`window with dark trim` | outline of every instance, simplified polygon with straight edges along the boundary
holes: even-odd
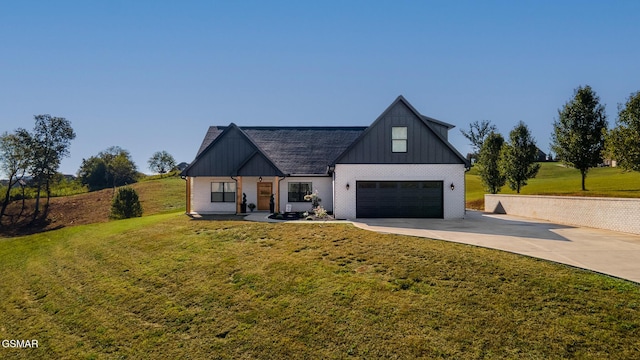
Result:
[[[211,202],[236,202],[236,182],[211,182]]]
[[[305,202],[304,196],[311,194],[312,186],[312,182],[298,182],[294,183],[290,182],[288,184],[288,202]]]
[[[392,152],[397,153],[407,153],[407,142],[408,136],[407,127],[392,127]]]

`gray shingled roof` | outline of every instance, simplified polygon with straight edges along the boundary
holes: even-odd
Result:
[[[210,144],[226,129],[226,126],[222,127],[216,126],[210,126],[205,136],[197,153],[196,157],[198,157],[208,146]]]
[[[239,127],[284,174],[326,174],[328,165],[332,163],[339,155],[365,131],[366,127]],[[198,155],[225,130],[227,126],[211,126],[208,131],[200,147]]]

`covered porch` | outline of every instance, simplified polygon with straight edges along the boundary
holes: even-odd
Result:
[[[236,179],[237,188],[236,193],[236,214],[251,212],[249,204],[253,204],[256,206],[254,211],[259,211],[280,212],[280,185],[281,177],[277,176],[238,176]],[[246,194],[246,208],[243,208],[243,194]],[[273,201],[273,211],[271,208]]]

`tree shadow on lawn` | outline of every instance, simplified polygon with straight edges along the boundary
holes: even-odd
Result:
[[[49,217],[49,207],[45,207],[44,210],[34,217],[33,212],[29,213],[13,214],[9,213],[4,216],[8,219],[4,219],[5,220],[0,228],[0,237],[5,237],[7,238],[25,236],[43,232],[61,229],[65,226],[61,224],[52,224],[52,221]]]

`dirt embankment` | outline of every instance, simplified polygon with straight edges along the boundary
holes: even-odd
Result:
[[[0,229],[0,236],[10,236],[23,235],[70,226],[102,222],[108,221],[110,206],[114,190],[109,188],[104,190],[71,196],[51,198],[49,207],[45,210],[46,197],[41,199],[41,213],[36,221],[32,221],[35,208],[35,199],[29,199],[25,201],[25,208],[21,213],[22,201],[11,202],[7,210],[7,215],[2,220],[3,225]]]

